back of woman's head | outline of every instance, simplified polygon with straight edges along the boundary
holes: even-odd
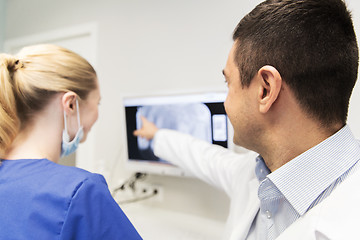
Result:
[[[77,54],[64,48],[55,45],[45,44],[25,47],[16,55],[0,54],[0,88],[1,93],[0,98],[0,154],[4,154],[7,151],[18,132],[33,120],[35,115],[42,110],[56,93],[62,92],[73,91],[82,99],[86,99],[90,91],[97,89],[97,80],[96,73],[92,66],[83,58]]]

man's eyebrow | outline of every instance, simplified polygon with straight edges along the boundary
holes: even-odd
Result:
[[[223,70],[222,69],[222,74],[226,77],[225,71]]]

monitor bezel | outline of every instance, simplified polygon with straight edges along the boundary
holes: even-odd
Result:
[[[141,160],[133,159],[129,159],[127,135],[126,124],[126,115],[125,110],[126,106],[125,102],[133,101],[135,106],[137,101],[142,101],[157,98],[157,99],[166,98],[181,99],[186,98],[188,102],[193,102],[199,98],[203,100],[208,99],[208,103],[212,96],[219,98],[221,95],[221,99],[215,101],[224,102],[227,94],[227,92],[223,91],[209,91],[205,92],[200,92],[192,93],[194,92],[171,94],[164,94],[142,95],[132,95],[124,96],[122,100],[122,106],[124,122],[124,128],[125,156],[125,168],[130,171],[135,172],[140,172],[148,174],[164,175],[171,176],[176,176],[191,177],[192,175],[179,167],[168,163],[152,161]],[[234,145],[232,139],[233,133],[233,129],[228,117],[227,118],[227,133],[228,131],[227,148],[230,149],[234,149]],[[206,100],[201,102],[207,102]],[[191,101],[189,99],[195,100]]]

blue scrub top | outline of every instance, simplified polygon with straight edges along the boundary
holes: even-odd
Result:
[[[12,240],[28,240],[75,239],[88,240],[97,239],[101,240],[112,239],[132,240],[142,239],[121,209],[111,196],[104,178],[98,174],[94,174],[78,168],[59,165],[46,159],[23,159],[21,160],[2,160],[0,167],[0,239]]]

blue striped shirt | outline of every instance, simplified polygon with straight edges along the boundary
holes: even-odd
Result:
[[[265,164],[261,156],[256,159],[257,163],[255,172],[260,184],[258,191],[258,196],[260,200],[260,209],[252,225],[247,239],[266,240],[275,239],[289,226],[313,207],[325,198],[348,176],[359,167],[360,152],[359,144],[347,125],[330,137],[287,163],[275,171],[271,173]]]

